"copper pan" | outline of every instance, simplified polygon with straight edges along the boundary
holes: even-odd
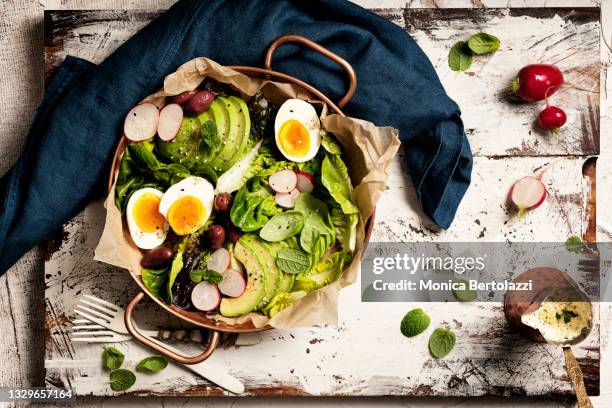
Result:
[[[237,333],[256,332],[272,329],[269,325],[258,328],[251,323],[232,325],[222,322],[216,322],[203,314],[183,310],[173,305],[168,305],[151,294],[142,282],[136,271],[129,271],[132,277],[141,290],[127,305],[125,315],[125,322],[129,332],[135,339],[162,354],[174,360],[184,364],[195,364],[203,361],[209,357],[215,349],[219,341],[220,332]],[[269,46],[265,60],[265,68],[245,66],[232,66],[228,67],[251,77],[265,77],[280,82],[284,82],[298,85],[311,94],[313,98],[323,101],[331,111],[343,116],[341,108],[347,104],[355,93],[357,85],[357,79],[354,70],[346,60],[318,44],[299,35],[286,35],[278,38]],[[349,88],[337,105],[321,92],[311,85],[289,75],[271,69],[272,58],[275,51],[279,46],[288,42],[295,42],[320,53],[342,66],[345,70],[348,77]],[[187,357],[173,352],[151,341],[139,332],[133,321],[133,313],[136,307],[146,295],[166,311],[184,321],[211,331],[207,348],[199,355]],[[127,143],[126,139],[122,136],[114,155],[108,185],[109,191],[112,186],[119,170],[120,159]],[[374,210],[366,222],[365,244],[369,241],[375,216]]]

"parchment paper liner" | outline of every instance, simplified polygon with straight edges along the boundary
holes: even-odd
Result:
[[[364,247],[365,234],[363,221],[369,217],[386,185],[389,164],[400,146],[397,129],[389,127],[377,127],[369,122],[335,114],[327,115],[327,110],[323,106],[322,121],[324,128],[333,133],[345,150],[345,157],[354,185],[353,198],[360,210],[361,218],[358,225],[356,251],[352,262],[337,281],[311,293],[270,319],[259,313],[253,313],[237,318],[228,318],[218,315],[208,316],[212,319],[237,324],[251,320],[256,327],[262,327],[267,324],[276,328],[286,328],[319,324],[336,324],[338,319],[338,291],[356,280]],[[160,106],[164,104],[164,97],[195,89],[207,76],[237,89],[247,101],[261,89],[268,100],[280,105],[286,98],[301,98],[320,106],[324,103],[312,99],[312,95],[297,85],[275,82],[260,78],[252,78],[205,58],[196,58],[184,64],[176,71],[165,78],[163,89],[145,99]],[[114,202],[115,192],[114,184],[105,202],[107,214],[104,230],[96,250],[94,259],[140,274],[141,251],[133,244],[128,229],[123,226],[122,217]]]

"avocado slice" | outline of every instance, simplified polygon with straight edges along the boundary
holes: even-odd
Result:
[[[180,163],[189,168],[200,138],[200,121],[195,117],[184,117],[176,137],[171,141],[167,142],[157,138],[156,145],[159,153],[164,157],[175,163]]]
[[[292,274],[288,274],[281,271],[281,277],[275,296],[279,294],[286,293],[290,291],[293,286],[295,279],[296,275]]]
[[[238,112],[238,138],[240,142],[239,146],[236,151],[232,164],[241,159],[246,152],[248,148],[250,134],[251,124],[250,116],[248,107],[245,101],[238,97],[234,96],[229,96],[228,101],[234,105]]]
[[[260,309],[264,308],[272,299],[278,290],[281,277],[281,272],[276,263],[276,251],[259,239],[259,238],[250,239],[245,245],[252,250],[259,263],[263,268],[267,275],[267,283],[265,295],[259,304],[257,308]]]
[[[222,138],[221,149],[212,161],[213,167],[216,171],[223,172],[230,168],[236,158],[236,149],[238,141],[238,109],[227,98],[221,97],[217,97],[211,106],[215,104],[223,111],[226,120],[227,132],[221,133],[226,136]],[[217,116],[215,114],[215,120],[219,129],[219,124]]]
[[[247,272],[247,285],[243,294],[236,298],[223,298],[220,305],[220,314],[226,317],[236,317],[244,315],[256,309],[266,294],[267,280],[267,276],[262,265],[259,262],[249,244],[256,238],[254,234],[245,234],[237,242],[234,249],[234,257],[244,265]]]
[[[218,97],[212,103],[207,111],[210,115],[210,118],[216,123],[218,134],[221,140],[221,147],[217,152],[215,157],[211,158],[210,163],[214,170],[219,174],[224,171],[223,164],[219,157],[219,155],[229,137],[229,114],[225,105]]]

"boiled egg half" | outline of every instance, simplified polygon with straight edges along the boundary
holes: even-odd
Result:
[[[275,120],[275,138],[276,144],[282,154],[289,160],[296,162],[304,162],[313,158],[317,153],[321,143],[320,128],[321,124],[318,116],[313,106],[304,100],[298,99],[288,99],[280,107]]]
[[[166,238],[169,226],[164,217],[160,212],[160,204],[163,194],[162,192],[153,188],[143,188],[134,192],[129,199],[126,212],[129,232],[136,246],[143,249],[149,249],[154,248],[162,244]]]
[[[210,215],[213,207],[214,193],[214,189],[210,182],[203,178],[191,176],[173,185],[164,193],[159,206],[159,212],[163,215],[174,232],[178,235],[185,235],[193,233],[204,226]]]

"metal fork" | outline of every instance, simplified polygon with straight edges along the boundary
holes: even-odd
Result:
[[[84,295],[88,300],[81,300],[75,312],[81,316],[93,320],[89,322],[80,318],[73,321],[73,329],[70,337],[72,341],[89,342],[110,342],[131,340],[133,336],[124,334],[128,332],[123,319],[124,309],[111,303],[90,295]],[[222,369],[205,361],[197,364],[185,365],[175,362],[208,380],[233,393],[240,394],[244,392],[245,388],[241,382]],[[147,331],[139,330],[153,341],[174,352],[181,353],[182,351],[156,339],[157,331]]]

